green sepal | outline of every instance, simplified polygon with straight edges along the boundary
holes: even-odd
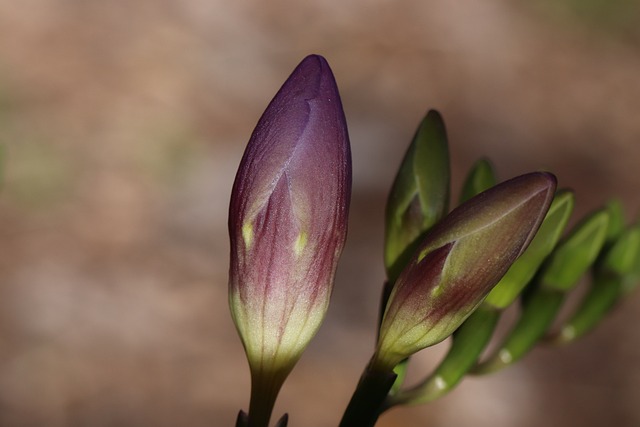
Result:
[[[389,392],[390,396],[398,392],[402,386],[406,378],[410,358],[405,359],[394,367],[393,371],[397,376],[394,383]]]
[[[536,235],[531,242],[529,246],[512,265],[504,276],[487,297],[485,302],[499,309],[505,309],[513,302],[532,278],[542,263],[554,248],[565,228],[574,206],[574,193],[568,190],[559,190],[556,195],[546,216]]]
[[[385,250],[384,257],[388,280],[393,283],[414,251],[424,233],[447,213],[450,194],[450,167],[448,146],[445,126],[441,116],[436,110],[431,110],[422,121],[403,159],[387,201],[385,217]]]
[[[544,288],[565,291],[572,289],[587,270],[595,261],[605,242],[609,221],[609,212],[604,209],[596,212],[586,218],[574,228],[568,237],[558,245],[543,268],[541,275],[541,284]]]
[[[490,340],[500,317],[501,312],[483,303],[453,334],[451,346],[445,357],[433,373],[418,385],[408,390],[401,390],[394,395],[390,395],[385,402],[384,409],[385,410],[397,405],[415,405],[430,402],[450,392],[463,378],[476,363],[482,352]]]
[[[489,358],[476,366],[471,372],[482,375],[498,371],[518,361],[529,352],[551,327],[564,301],[565,294],[558,291],[538,288],[529,294],[526,304],[522,309],[521,316],[503,343]]]
[[[461,204],[480,193],[496,185],[497,181],[493,167],[488,159],[480,159],[471,168],[464,182],[461,193],[459,203]]]

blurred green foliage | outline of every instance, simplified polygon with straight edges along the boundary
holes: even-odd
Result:
[[[593,32],[606,37],[612,37],[621,41],[634,43],[640,43],[640,1],[636,0],[547,0],[535,3],[527,2],[527,7],[534,7],[554,20],[560,20],[559,25],[575,25],[582,26],[586,31]]]

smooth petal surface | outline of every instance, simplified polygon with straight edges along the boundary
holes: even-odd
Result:
[[[255,128],[242,159],[233,188],[229,214],[229,229],[231,241],[231,258],[229,292],[231,312],[253,369],[266,369],[269,364],[292,366],[319,326],[329,302],[336,265],[345,241],[351,184],[351,159],[346,123],[334,77],[325,59],[315,54],[305,58],[287,80],[271,102]]]
[[[547,173],[532,173],[509,180],[478,195],[454,210],[431,230],[407,267],[399,277],[391,294],[381,327],[377,356],[377,362],[385,369],[392,368],[396,363],[423,348],[438,343],[451,334],[478,305],[532,240],[550,205],[556,185],[555,177]]]

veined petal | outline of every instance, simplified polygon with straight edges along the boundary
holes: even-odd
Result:
[[[346,123],[337,87],[332,73],[325,59],[311,54],[303,60],[283,85],[260,118],[243,155],[233,187],[229,213],[229,229],[231,244],[229,295],[231,313],[242,340],[254,376],[286,376],[320,325],[329,303],[336,266],[346,238],[351,182],[351,157]]]

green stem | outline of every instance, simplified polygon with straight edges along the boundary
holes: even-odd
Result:
[[[339,425],[341,427],[373,427],[381,413],[380,409],[396,378],[396,374],[391,371],[381,371],[376,369],[370,362],[363,373]]]
[[[273,372],[272,375],[265,375],[265,371],[260,373],[252,373],[251,396],[250,401],[249,412],[243,420],[243,424],[238,424],[238,427],[268,427],[275,402],[286,375],[281,372]],[[237,423],[241,422],[240,415]]]

